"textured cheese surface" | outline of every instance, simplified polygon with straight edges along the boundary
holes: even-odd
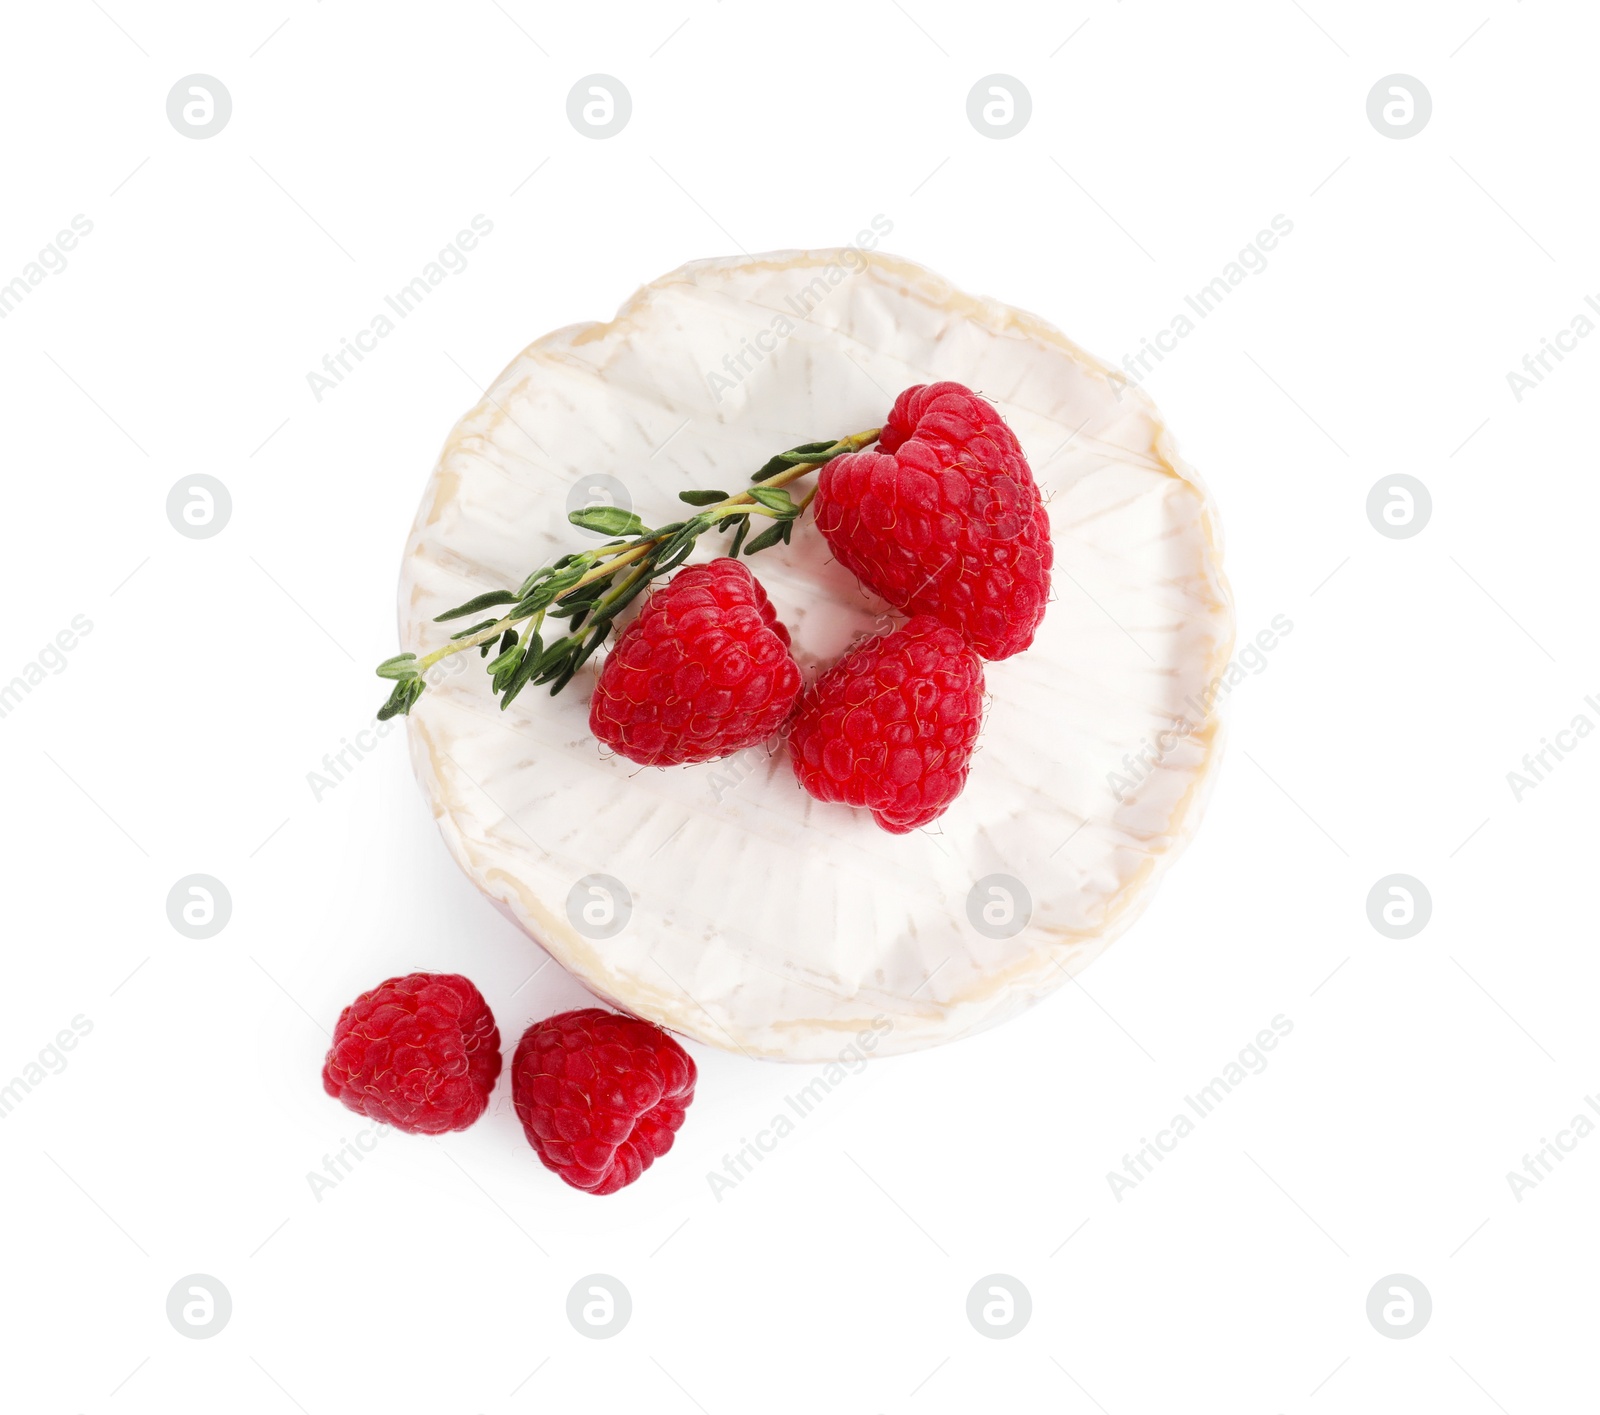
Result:
[[[455,656],[409,717],[413,761],[448,845],[465,872],[561,963],[616,1005],[713,1045],[771,1059],[826,1060],[877,1017],[891,1024],[879,1054],[930,1046],[996,1023],[1060,986],[1131,922],[1196,825],[1220,744],[1217,723],[1196,710],[1232,652],[1232,618],[1215,511],[1148,400],[1035,316],[958,292],[927,269],[887,255],[825,250],[693,263],[639,291],[612,321],[561,329],[525,349],[451,433],[426,490],[401,568],[401,646],[420,655],[444,641],[431,616],[489,588],[514,587],[533,568],[590,541],[565,519],[599,475],[619,481],[647,525],[682,517],[682,488],[738,489],[769,455],[800,442],[880,425],[902,387],[951,378],[984,393],[1016,431],[1049,503],[1056,559],[1053,602],[1031,650],[988,668],[989,712],[965,793],[932,828],[896,838],[861,811],[814,802],[799,790],[782,747],[690,768],[642,769],[603,753],[586,729],[597,658],[557,698],[530,688],[502,713],[475,653]],[[793,540],[748,560],[787,625],[808,680],[860,634],[898,621],[831,559],[807,517]],[[590,938],[568,911],[574,885],[597,872],[623,882],[632,901],[626,925],[611,938]],[[996,874],[1022,882],[1031,903],[1007,926],[1004,897],[979,891],[1004,928],[974,926],[973,887]],[[1113,779],[1126,755],[1156,757],[1131,790]],[[709,558],[726,541],[706,535],[693,558]]]

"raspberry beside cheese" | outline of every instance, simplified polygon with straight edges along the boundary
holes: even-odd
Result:
[[[482,1115],[502,1066],[499,1034],[490,1010],[477,987],[460,975],[414,973],[386,980],[344,1008],[337,1021],[323,1071],[324,1090],[354,1112],[409,1133],[436,1134],[468,1128]]]
[[[651,1023],[594,1007],[563,1013],[530,1026],[519,1041],[512,1063],[513,1099],[526,1136],[544,1165],[570,1186],[598,1195],[613,1193],[638,1179],[651,1164],[669,1151],[694,1094],[696,1070],[693,1060],[675,1040]]]

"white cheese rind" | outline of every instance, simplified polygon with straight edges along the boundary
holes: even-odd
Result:
[[[1034,316],[958,292],[925,268],[885,255],[827,250],[693,263],[638,292],[611,322],[557,330],[520,354],[451,434],[430,480],[404,557],[400,585],[401,646],[420,655],[443,641],[432,616],[488,588],[514,586],[528,571],[585,541],[565,520],[570,489],[598,473],[621,480],[647,524],[687,515],[675,494],[685,487],[739,489],[764,458],[792,444],[878,425],[901,387],[950,377],[985,393],[1017,432],[1049,501],[1056,556],[1054,600],[1031,649],[988,668],[989,712],[966,792],[932,829],[891,837],[862,812],[814,802],[799,790],[781,747],[724,764],[644,771],[603,753],[586,729],[593,664],[557,698],[531,688],[502,714],[474,653],[445,661],[461,670],[429,689],[410,716],[411,757],[449,848],[469,877],[571,971],[616,1005],[713,1045],[759,1057],[824,1061],[878,1017],[890,1023],[879,1054],[922,1048],[993,1025],[1059,987],[1131,923],[1197,824],[1220,747],[1220,723],[1195,711],[1230,656],[1234,624],[1215,509],[1146,397]],[[749,560],[791,633],[808,679],[858,634],[893,622],[803,523],[793,541]],[[588,939],[566,913],[573,883],[596,871],[621,879],[633,898],[628,926],[609,940]],[[1033,898],[1029,924],[1011,938],[989,939],[968,920],[974,882],[997,873],[1021,879]],[[1159,763],[1129,790],[1113,780],[1125,757],[1149,753],[1165,731]],[[705,536],[696,560],[725,543]]]

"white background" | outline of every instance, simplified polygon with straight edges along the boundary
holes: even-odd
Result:
[[[8,870],[0,1080],[19,1074],[80,1014],[93,1030],[3,1118],[5,1404],[30,1411],[537,1411],[594,1399],[674,1410],[1322,1412],[1592,1409],[1597,1136],[1518,1201],[1505,1177],[1600,1091],[1591,877],[1600,743],[1591,737],[1518,802],[1505,775],[1600,694],[1593,617],[1597,493],[1592,408],[1600,339],[1585,341],[1519,402],[1505,376],[1600,291],[1594,175],[1596,15],[1577,2],[955,5],[948,2],[574,6],[74,3],[6,7],[4,282],[81,212],[94,231],[0,323],[8,491],[0,681],[20,672],[79,613],[94,627],[1,723]],[[1231,743],[1203,830],[1139,925],[1082,979],[1006,1028],[855,1076],[719,1203],[706,1178],[812,1074],[695,1048],[701,1089],[674,1151],[633,1188],[603,1202],[562,1188],[525,1147],[503,1084],[483,1122],[440,1143],[391,1134],[320,1199],[306,1177],[365,1127],[320,1092],[325,1030],[356,992],[408,967],[463,971],[486,992],[505,1036],[585,997],[474,893],[439,843],[395,733],[319,802],[306,781],[381,701],[398,553],[436,447],[512,354],[547,329],[608,314],[641,283],[698,256],[847,242],[877,212],[895,223],[884,247],[1047,318],[1108,360],[1134,351],[1280,212],[1294,232],[1145,382],[1221,504],[1242,641],[1284,614],[1294,630],[1230,699]],[[320,403],[305,378],[479,212],[495,224],[468,264]],[[1249,1080],[1120,1203],[1105,1177],[1279,1013],[1294,1030]],[[1432,1322],[1411,1340],[1386,1340],[1366,1319],[1367,1291],[1388,1273],[1412,1274],[1433,1296]],[[1425,881],[1434,913],[1421,935],[1393,942],[1367,923],[1367,890],[1394,871]],[[1430,487],[1434,516],[1416,538],[1387,540],[1365,518],[1368,488],[1401,471]],[[635,1311],[619,1337],[586,1340],[564,1315],[573,1282],[598,1271],[627,1285]],[[229,487],[233,518],[212,540],[184,539],[166,521],[168,488],[202,471]],[[573,82],[600,71],[628,86],[633,120],[610,141],[581,137],[565,116]],[[1026,1284],[1034,1314],[1018,1337],[986,1340],[966,1320],[968,1289],[996,1271]],[[199,871],[226,883],[234,913],[215,939],[183,938],[165,915],[172,883]],[[185,1340],[164,1312],[171,1285],[199,1272],[227,1286],[233,1318],[213,1340]],[[988,73],[1015,75],[1033,96],[1027,129],[998,142],[968,123],[967,91]],[[194,72],[220,78],[234,105],[225,130],[196,142],[168,123],[167,91]],[[1432,92],[1431,123],[1403,142],[1368,123],[1368,90],[1398,71]]]

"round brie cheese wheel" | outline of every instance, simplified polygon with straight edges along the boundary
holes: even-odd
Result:
[[[1233,619],[1215,508],[1146,396],[1038,317],[961,291],[906,259],[848,248],[694,262],[638,291],[611,321],[559,329],[524,349],[451,433],[428,483],[399,579],[402,648],[423,656],[451,632],[432,617],[489,589],[514,588],[536,567],[600,541],[568,523],[569,509],[608,500],[632,507],[649,526],[683,518],[682,489],[741,490],[768,457],[793,445],[881,426],[897,393],[913,384],[954,379],[989,398],[1018,436],[1048,502],[1055,556],[1052,601],[1031,649],[986,667],[989,706],[965,792],[933,826],[898,837],[880,830],[867,811],[817,802],[801,792],[781,742],[710,764],[644,769],[602,750],[586,727],[598,656],[556,697],[531,686],[502,712],[475,651],[444,659],[409,718],[412,761],[450,851],[472,880],[565,967],[614,1005],[711,1045],[762,1058],[827,1061],[868,1031],[878,1054],[911,1051],[987,1028],[1057,989],[1129,925],[1196,826],[1222,742],[1212,703],[1232,649]],[[902,621],[834,561],[807,514],[791,540],[747,559],[786,625],[808,682],[859,637]],[[728,540],[706,533],[691,560],[722,554]]]

